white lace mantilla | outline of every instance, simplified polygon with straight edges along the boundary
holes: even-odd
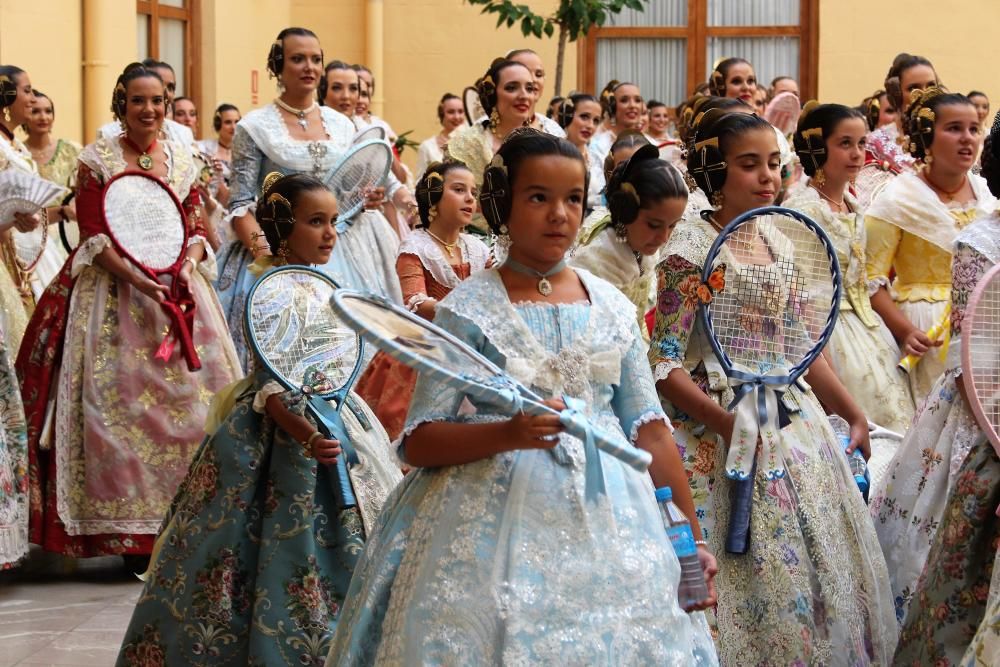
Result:
[[[328,137],[326,141],[303,141],[292,138],[278,109],[273,103],[264,107],[253,110],[240,120],[236,131],[244,130],[259,149],[273,162],[291,173],[311,173],[317,176],[329,170],[333,165],[349,148],[355,132],[354,124],[344,115],[328,107],[320,106],[322,123]]]
[[[107,139],[102,137],[82,150],[78,160],[87,166],[105,183],[118,174],[131,168],[124,158],[123,148],[117,138]],[[194,165],[192,153],[182,145],[168,139],[162,143],[166,158],[167,170],[166,182],[180,201],[185,201],[198,175]]]
[[[537,339],[510,302],[497,270],[486,270],[466,279],[437,308],[445,308],[477,325],[497,350],[506,360],[505,371],[527,387],[535,387],[551,395],[567,394],[582,399],[590,406],[594,394],[592,385],[611,385],[620,383],[622,360],[633,341],[630,319],[621,317],[622,313],[631,311],[635,307],[613,286],[583,269],[575,269],[590,296],[592,307],[586,333],[557,353],[550,352]],[[550,303],[519,304],[519,307],[551,307]]]
[[[424,228],[418,228],[411,233],[401,242],[398,254],[409,254],[417,256],[424,267],[438,283],[450,289],[457,287],[461,281],[442,251],[440,246]],[[470,273],[478,273],[484,269],[489,259],[490,249],[480,240],[469,234],[462,233],[458,241],[462,254],[463,261],[470,264]]]
[[[1000,263],[1000,212],[995,212],[991,217],[977,221],[959,232],[955,239],[956,244],[961,244],[971,247],[983,255],[994,264]]]

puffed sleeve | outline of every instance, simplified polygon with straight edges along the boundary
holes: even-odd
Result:
[[[76,205],[79,231],[82,240],[101,234],[106,234],[106,228],[101,211],[101,196],[103,185],[100,178],[85,163],[80,163],[77,174]]]
[[[902,237],[902,231],[896,226],[884,220],[870,216],[865,216],[865,231],[867,236],[866,251],[866,272],[871,295],[880,287],[890,285],[889,277]]]
[[[401,460],[406,461],[403,439],[423,423],[445,421],[452,422],[476,420],[484,422],[483,418],[476,419],[476,411],[471,401],[464,392],[424,372],[420,372],[411,401],[398,451]],[[483,352],[487,345],[486,338],[478,326],[454,313],[446,307],[438,307],[434,323],[450,333],[477,351]]]
[[[647,358],[656,381],[664,379],[676,368],[682,368],[688,345],[695,323],[698,304],[697,289],[700,284],[701,268],[677,255],[670,255],[657,266],[657,300],[655,306],[655,323]]]
[[[260,167],[264,159],[264,154],[256,145],[247,130],[237,125],[232,146],[232,184],[230,199],[230,210],[235,212],[237,208],[252,206],[258,195],[257,189],[260,177]]]
[[[645,356],[645,345],[636,322],[632,322],[633,341],[622,361],[620,382],[614,389],[611,405],[621,424],[624,432],[632,443],[636,442],[639,429],[647,423],[658,420],[662,421],[671,429],[669,422],[661,407],[651,372]]]

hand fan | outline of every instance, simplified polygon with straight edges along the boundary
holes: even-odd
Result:
[[[794,210],[772,206],[749,211],[732,220],[721,232],[709,250],[698,292],[701,316],[712,347],[736,394],[728,409],[735,410],[736,419],[726,465],[726,475],[736,481],[726,549],[731,553],[745,553],[749,546],[749,523],[759,435],[762,446],[762,465],[769,480],[785,475],[780,453],[780,393],[798,379],[821,352],[832,333],[841,301],[841,274],[834,247],[825,232],[814,221]]]
[[[386,133],[383,127],[376,125],[372,125],[357,132],[352,141],[352,145],[358,145],[370,140],[384,140],[386,137]]]
[[[353,146],[348,152],[323,180],[331,187],[337,199],[339,212],[338,219],[338,231],[342,231],[350,225],[352,220],[364,207],[366,195],[372,190],[384,186],[393,158],[392,150],[388,142],[374,139]]]
[[[496,408],[511,416],[520,411],[535,415],[556,415],[560,413],[542,404],[542,398],[507,375],[502,370],[469,346],[439,327],[377,296],[341,289],[334,294],[331,305],[344,322],[376,347],[409,366]],[[595,446],[640,471],[645,471],[652,459],[648,453],[611,438],[593,428],[580,413],[561,415],[568,433],[582,440],[592,437]]]
[[[67,193],[67,188],[30,173],[10,169],[0,172],[0,227],[12,224],[16,213],[31,214],[39,213],[48,204]],[[12,233],[18,263],[21,269],[26,272],[32,271],[38,263],[45,249],[48,237],[48,227],[44,220],[31,232],[23,232],[13,229]]]
[[[152,280],[164,285],[163,278],[169,278],[170,293],[159,303],[171,321],[170,329],[154,356],[165,361],[170,358],[176,341],[180,342],[189,370],[198,370],[201,366],[192,337],[195,308],[195,303],[188,286],[178,280],[187,246],[188,234],[186,218],[180,203],[171,189],[153,174],[127,170],[110,179],[104,189],[102,199],[102,214],[110,236],[118,252]]]
[[[468,124],[473,125],[478,120],[485,117],[487,115],[481,104],[478,92],[475,87],[465,87],[463,94],[463,105]]]
[[[252,287],[248,295],[244,321],[247,338],[256,356],[275,379],[289,390],[300,390],[307,400],[307,408],[325,437],[340,440],[342,453],[333,469],[321,474],[330,474],[342,507],[351,507],[357,504],[349,476],[349,466],[356,464],[358,459],[347,435],[340,413],[352,384],[360,370],[363,345],[357,334],[339,319],[328,304],[338,286],[321,272],[301,266],[284,266],[265,273]]]
[[[775,96],[767,106],[764,112],[764,118],[784,135],[788,136],[795,132],[801,109],[801,104],[799,98],[791,92],[782,92]]]
[[[1000,265],[995,265],[987,272],[974,289],[962,323],[961,349],[962,379],[970,407],[977,423],[998,453],[1000,453],[1000,382]]]

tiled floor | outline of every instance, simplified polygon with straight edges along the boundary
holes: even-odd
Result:
[[[113,665],[133,608],[142,586],[136,577],[124,571],[120,557],[77,560],[74,569],[49,563],[39,568],[37,559],[28,565],[34,572],[24,570],[5,573],[0,580],[0,667],[53,665],[87,667],[109,667]]]

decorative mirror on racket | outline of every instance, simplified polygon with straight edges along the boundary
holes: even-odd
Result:
[[[386,139],[386,133],[383,127],[376,125],[371,125],[357,132],[352,140],[352,145],[358,145],[370,140],[382,140]]]
[[[780,395],[802,375],[821,352],[831,336],[838,315],[841,298],[841,273],[834,246],[822,228],[807,216],[787,208],[773,206],[751,210],[739,216],[723,228],[709,250],[697,292],[702,321],[713,350],[736,396],[727,409],[736,414],[725,474],[734,481],[734,497],[726,548],[730,553],[745,553],[748,547],[750,502],[758,462],[770,480],[785,475],[779,448],[782,422],[787,418]],[[758,435],[763,446],[757,455]]]
[[[352,220],[363,210],[367,194],[374,189],[384,186],[393,160],[392,148],[387,141],[373,139],[353,146],[335,167],[322,180],[330,186],[336,196],[338,205],[338,231],[342,231],[352,224]]]
[[[511,416],[520,411],[537,415],[554,415],[561,414],[542,403],[542,398],[507,375],[501,369],[463,342],[444,330],[378,296],[340,289],[332,296],[331,306],[345,323],[354,329],[366,340],[396,359],[431,377]],[[582,440],[592,438],[596,446],[640,471],[646,471],[651,459],[648,453],[611,438],[597,430],[580,413],[571,418],[563,412],[563,423],[569,433]]]
[[[357,464],[358,459],[347,435],[340,413],[350,389],[360,370],[363,347],[360,337],[328,307],[337,285],[323,273],[307,267],[294,265],[281,267],[267,272],[256,281],[248,294],[244,321],[247,338],[256,357],[279,383],[287,389],[301,391],[306,397],[308,409],[325,437],[340,440],[342,454],[329,472],[343,508],[357,505],[350,479],[350,466]]]
[[[462,98],[464,109],[468,124],[471,126],[478,120],[485,117],[486,113],[481,104],[478,92],[475,87],[465,87]]]
[[[970,407],[977,423],[998,453],[1000,453],[1000,264],[992,267],[979,282],[972,293],[962,324],[961,349],[962,379]]]
[[[110,179],[105,186],[102,197],[102,214],[110,237],[117,251],[150,279],[169,289],[160,304],[170,321],[170,328],[154,357],[168,361],[178,341],[190,371],[198,370],[201,366],[193,340],[195,303],[189,287],[178,279],[184,262],[188,238],[187,220],[180,202],[169,186],[152,174],[128,170]]]
[[[11,169],[0,172],[0,225],[6,226],[14,222],[15,214],[33,214],[40,213],[46,205],[67,194],[68,189],[33,174]],[[25,233],[12,228],[12,237],[18,264],[22,271],[30,272],[36,267],[44,252],[48,238],[48,225],[40,224],[35,229]]]

